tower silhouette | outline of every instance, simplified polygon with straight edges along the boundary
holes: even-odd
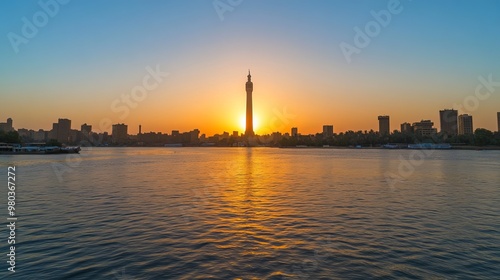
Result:
[[[253,119],[252,100],[253,84],[251,80],[251,79],[250,69],[247,78],[249,79],[246,83],[246,91],[247,95],[246,108],[246,126],[245,135],[248,136],[252,136],[254,135],[253,126]]]

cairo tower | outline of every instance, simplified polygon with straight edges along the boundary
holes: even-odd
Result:
[[[246,126],[245,135],[248,136],[254,136],[253,125],[252,101],[253,83],[252,84],[251,78],[250,69],[249,72],[248,77],[247,75],[248,80],[246,83],[246,91],[247,95],[246,108]]]

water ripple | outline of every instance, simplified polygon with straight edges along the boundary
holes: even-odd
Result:
[[[2,167],[13,161],[20,166],[18,176],[22,185],[19,194],[18,271],[14,278],[25,279],[371,279],[491,279],[500,275],[500,175],[498,171],[500,152],[476,153],[472,151],[437,151],[399,185],[392,188],[386,184],[384,173],[397,172],[400,156],[408,158],[409,151],[304,149],[214,149],[183,148],[179,149],[96,148],[83,152],[82,162],[59,182],[51,167],[52,162],[65,163],[60,157],[0,157]],[[2,206],[7,203],[2,195]]]

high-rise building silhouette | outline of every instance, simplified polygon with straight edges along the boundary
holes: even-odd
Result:
[[[92,130],[92,125],[89,125],[85,123],[81,125],[81,130],[80,130],[83,135],[87,137],[89,136]]]
[[[251,79],[250,69],[247,77],[248,79],[246,83],[246,92],[247,96],[246,105],[246,126],[245,135],[248,136],[252,136],[254,135],[253,124],[253,111],[252,100],[253,84],[251,80]]]
[[[48,136],[48,132],[43,130],[44,129],[40,129],[34,133],[33,140],[36,142],[44,142],[46,141]]]
[[[13,121],[10,117],[9,119],[8,117],[7,122],[3,123],[0,123],[0,130],[4,131],[5,132],[13,131],[14,130],[13,127]]]
[[[333,135],[333,125],[324,125],[323,128],[323,137],[332,137]]]
[[[113,143],[120,144],[122,144],[126,142],[128,138],[128,126],[122,123],[123,124],[116,124],[112,125],[112,139]]]
[[[496,131],[500,132],[500,112],[497,112],[497,120],[498,130]]]
[[[194,129],[194,130],[189,132],[190,138],[190,143],[197,143],[199,141],[199,137],[200,131],[199,129]]]
[[[71,128],[71,120],[67,119],[60,119],[62,118],[58,119],[58,123],[54,123],[53,126],[53,133],[55,133],[55,138],[58,142],[63,143],[67,143],[71,141],[72,140],[70,136]]]
[[[453,109],[443,109],[445,110],[440,110],[440,119],[441,131],[439,132],[445,133],[449,135],[457,135],[458,133],[458,111]]]
[[[390,129],[389,116],[378,116],[379,124],[379,133],[382,135],[389,135],[390,133]]]
[[[52,128],[49,132],[48,134],[48,138],[52,140],[53,138],[53,140],[57,140],[58,138],[58,123],[53,123]]]
[[[473,134],[473,120],[471,115],[465,114],[463,114],[458,116],[458,134],[461,135],[469,134]]]
[[[416,122],[412,124],[412,127],[415,134],[423,136],[429,136],[438,132],[436,128],[433,128],[434,123],[432,121],[428,120],[421,120],[420,122]]]
[[[292,127],[291,130],[291,136],[293,137],[297,137],[298,135],[298,128],[296,127]]]
[[[401,124],[401,132],[404,133],[408,133],[413,132],[413,130],[411,124],[407,122]]]

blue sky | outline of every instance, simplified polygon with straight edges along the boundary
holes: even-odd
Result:
[[[337,131],[377,128],[376,115],[391,114],[391,128],[396,130],[401,122],[431,118],[437,123],[438,110],[458,104],[474,92],[479,76],[493,75],[494,80],[500,80],[500,30],[500,1],[400,1],[401,13],[391,15],[391,20],[348,64],[339,46],[343,42],[354,44],[355,27],[364,28],[367,23],[373,20],[372,11],[387,10],[389,1],[279,1],[243,0],[220,18],[212,1],[116,1],[74,0],[64,5],[58,4],[60,10],[25,44],[20,44],[16,54],[8,36],[11,32],[22,36],[23,16],[33,22],[33,15],[43,10],[37,1],[2,1],[0,5],[2,18],[0,48],[0,120],[13,117],[17,128],[48,128],[59,116],[72,119],[75,128],[84,122],[97,124],[103,117],[110,117],[115,122],[138,123],[157,131],[198,128],[208,131],[232,130],[234,122],[223,122],[220,118],[237,118],[238,110],[244,107],[239,91],[249,68],[253,69],[256,86],[256,99],[262,119],[271,119],[273,109],[287,107],[298,117],[286,125],[303,127],[303,132],[317,132],[323,124],[333,123]],[[145,67],[159,65],[171,74],[169,78],[125,119],[121,119],[110,111],[110,104],[141,81],[145,73]],[[499,88],[472,113],[476,127],[496,128],[495,112],[500,111]],[[187,110],[192,110],[192,118],[177,118]],[[206,117],[212,124],[208,125],[199,120]]]

